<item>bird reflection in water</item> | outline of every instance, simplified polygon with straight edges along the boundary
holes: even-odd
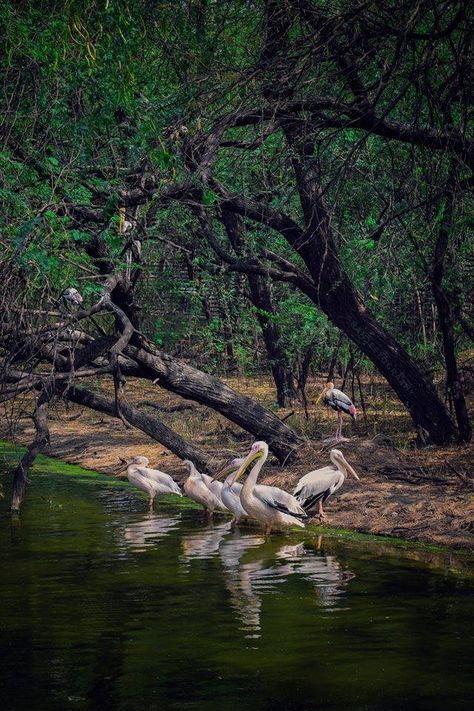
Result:
[[[293,575],[297,575],[310,583],[317,594],[319,607],[334,608],[345,585],[354,576],[350,571],[343,569],[334,556],[327,556],[307,548],[303,543],[295,545],[280,544],[275,550],[274,544],[269,545],[262,536],[245,536],[237,532],[223,541],[219,548],[226,586],[230,594],[232,606],[241,622],[246,637],[256,639],[260,637],[261,631],[260,617],[263,596],[274,592]]]
[[[211,558],[218,552],[221,541],[231,531],[231,522],[227,520],[216,525],[211,524],[207,527],[186,535],[182,539],[183,561],[188,562],[193,559],[204,559]]]
[[[130,547],[139,552],[143,552],[151,545],[162,539],[178,527],[180,520],[180,516],[171,516],[167,517],[155,514],[151,512],[139,520],[129,524],[125,527],[124,532],[123,539],[127,547]]]

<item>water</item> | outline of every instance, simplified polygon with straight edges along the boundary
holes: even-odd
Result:
[[[227,519],[218,519],[213,528],[203,525],[199,511],[166,503],[150,516],[145,500],[128,486],[111,486],[105,479],[36,473],[20,522],[10,521],[7,500],[0,501],[0,708],[4,711],[108,710],[143,711],[158,709],[241,711],[264,710],[374,711],[459,709],[472,707],[473,584],[468,577],[430,566],[423,560],[412,560],[377,543],[365,545],[328,538],[304,540],[294,536],[277,536],[265,542],[257,528],[231,533]]]

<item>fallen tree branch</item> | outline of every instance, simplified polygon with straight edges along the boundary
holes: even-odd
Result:
[[[199,470],[212,473],[209,456],[199,448],[188,442],[168,427],[156,417],[143,412],[124,401],[121,405],[125,417],[129,423],[163,445],[181,459],[189,459],[193,461]],[[118,417],[114,400],[81,387],[72,386],[59,392],[72,402],[84,406],[113,417]]]

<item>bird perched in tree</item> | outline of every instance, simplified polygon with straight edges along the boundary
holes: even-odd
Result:
[[[64,289],[60,296],[60,302],[69,310],[71,306],[76,307],[83,303],[83,298],[79,291],[73,287],[69,287]]]
[[[343,413],[348,414],[354,421],[356,420],[357,412],[356,408],[350,398],[340,390],[335,388],[333,382],[328,382],[316,400],[316,405],[323,398],[323,403],[335,410],[338,414],[338,427],[335,436],[335,441],[337,442],[342,440]]]
[[[329,456],[333,466],[327,466],[311,472],[302,477],[297,484],[293,493],[294,496],[308,514],[312,514],[315,506],[319,504],[319,516],[322,520],[325,516],[323,508],[323,503],[337,490],[341,487],[344,482],[347,475],[352,474],[355,478],[359,480],[358,476],[346,459],[341,451],[337,449],[332,449]]]

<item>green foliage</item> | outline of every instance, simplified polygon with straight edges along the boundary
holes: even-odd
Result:
[[[184,3],[110,0],[106,2],[20,3],[9,0],[0,5],[5,50],[0,62],[6,99],[4,143],[0,151],[1,236],[13,254],[19,273],[28,275],[34,295],[47,284],[53,297],[65,286],[79,283],[82,294],[92,300],[100,290],[99,264],[87,254],[87,246],[100,232],[118,268],[125,268],[124,239],[118,232],[119,193],[142,164],[162,187],[191,174],[184,158],[187,141],[196,138],[226,111],[244,107],[260,109],[259,80],[253,71],[261,51],[264,3]],[[379,321],[426,367],[441,364],[440,338],[427,271],[436,235],[446,216],[446,201],[431,199],[451,170],[447,157],[393,143],[350,126],[337,131],[320,129],[314,138],[315,156],[325,180],[325,195],[342,262],[361,295]],[[264,315],[279,328],[284,355],[294,368],[309,347],[314,348],[314,363],[328,363],[338,340],[338,332],[309,300],[288,284],[273,284],[274,313],[251,307],[246,277],[227,271],[199,235],[195,217],[186,206],[165,205],[148,225],[143,245],[143,265],[138,286],[143,328],[157,344],[218,372],[232,365],[244,372],[256,372],[269,366],[255,316]],[[301,223],[302,215],[283,131],[276,131],[254,150],[222,150],[217,153],[214,177],[228,189],[263,201]],[[461,304],[467,303],[472,276],[472,216],[467,201],[456,202],[444,279],[445,288]],[[303,269],[303,263],[281,234],[246,220],[246,254],[260,254],[264,246]],[[420,126],[434,120],[420,94],[411,86],[395,106],[401,119],[412,116],[416,107]],[[65,216],[66,202],[101,209],[101,223],[86,228]],[[317,87],[302,80],[301,96],[334,91],[332,71],[317,76]],[[416,73],[423,57],[422,46],[401,60],[400,76]],[[367,85],[376,85],[380,68],[369,52],[360,73]],[[235,127],[226,134],[230,141],[250,142],[256,139],[255,127]],[[214,186],[204,186],[202,201],[210,214],[218,214],[219,196]],[[397,96],[400,78],[380,96],[381,114]],[[349,4],[318,2],[317,7],[335,13]],[[430,78],[434,93],[445,91],[441,74]],[[388,39],[380,56],[390,66],[392,46]],[[336,85],[337,95],[352,101],[346,86]],[[443,42],[437,46],[439,66],[448,50]],[[299,22],[290,31],[296,43],[303,31]],[[138,218],[145,224],[149,205],[139,207]],[[461,120],[460,106],[452,106],[452,122]],[[458,348],[467,346],[463,334],[459,333]],[[217,237],[232,251],[222,230]],[[234,365],[227,352],[231,337]]]

